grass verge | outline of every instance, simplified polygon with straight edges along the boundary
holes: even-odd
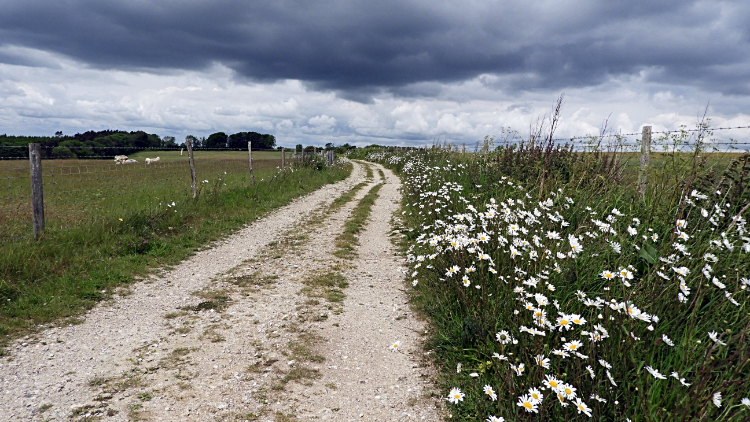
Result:
[[[508,420],[677,420],[748,421],[750,373],[750,320],[747,312],[750,265],[750,239],[746,228],[750,197],[750,155],[733,157],[718,168],[703,167],[702,152],[696,151],[694,160],[679,153],[665,158],[651,173],[647,194],[641,197],[634,186],[620,177],[616,160],[581,154],[574,160],[560,152],[547,157],[534,151],[502,151],[484,154],[455,154],[438,151],[372,157],[402,170],[404,193],[405,250],[414,289],[409,290],[416,305],[429,317],[433,335],[429,343],[441,372],[440,387],[447,396],[452,420],[470,421],[502,417]]]

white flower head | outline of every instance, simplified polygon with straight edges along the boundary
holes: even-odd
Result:
[[[491,397],[492,402],[497,400],[497,396],[495,392],[492,387],[488,384],[483,387],[483,389],[484,393]]]
[[[461,392],[462,391],[458,388],[453,388],[450,392],[448,397],[447,400],[452,403],[457,405],[459,401],[463,401],[465,394]]]
[[[646,368],[645,368],[654,378],[661,379],[665,379],[667,378],[656,369],[650,366],[646,366]]]

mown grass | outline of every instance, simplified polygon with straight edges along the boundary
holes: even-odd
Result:
[[[31,331],[42,324],[59,323],[66,318],[77,316],[97,303],[110,297],[119,289],[149,274],[155,268],[175,264],[187,258],[197,249],[224,236],[276,208],[325,184],[344,179],[351,170],[351,166],[337,166],[320,171],[304,168],[271,175],[262,182],[256,175],[256,186],[220,186],[202,195],[195,201],[190,197],[175,198],[178,206],[155,210],[128,211],[110,217],[93,219],[87,225],[58,229],[51,228],[37,241],[27,238],[1,243],[0,248],[0,342],[5,345],[10,339]]]
[[[750,155],[736,156],[679,153],[660,155],[650,169],[646,195],[641,199],[634,178],[623,173],[621,157],[604,152],[584,153],[522,148],[489,153],[458,154],[440,150],[404,154],[376,153],[369,158],[390,166],[404,177],[404,248],[415,288],[411,292],[415,305],[428,316],[432,329],[429,345],[442,372],[440,383],[446,397],[452,388],[461,389],[461,400],[449,405],[453,420],[486,420],[491,416],[520,421],[555,420],[698,420],[745,421],[750,417],[750,409],[740,400],[747,397],[750,384],[750,315],[747,308],[750,238],[736,227],[746,224],[730,219],[750,205]],[[558,393],[544,386],[545,375],[578,388],[576,393],[559,402]],[[517,402],[534,387],[545,397],[535,404],[538,413],[525,411]],[[557,318],[574,313],[586,321],[572,330],[561,329]],[[577,237],[584,249],[574,257],[556,255],[570,252],[569,234]],[[500,242],[500,237],[529,243],[514,245],[522,254],[512,259],[509,244]],[[629,270],[634,279],[615,278],[607,282],[603,273]],[[495,335],[504,330],[517,342],[501,343]],[[600,332],[596,324],[608,330],[604,339],[593,341],[591,333]],[[680,276],[691,291],[681,299]],[[657,379],[645,367],[656,368],[667,379]],[[581,341],[577,356],[570,350],[572,340]],[[600,223],[609,223],[616,233],[602,232]],[[550,358],[548,369],[537,363],[537,357]],[[485,385],[495,390],[496,402],[482,389]],[[579,399],[592,417],[577,411]],[[560,241],[546,237],[551,230],[560,234]],[[693,189],[709,197],[704,200],[690,194]],[[502,217],[506,208],[514,218],[505,222]],[[586,303],[581,294],[595,302],[602,299],[598,306]],[[680,237],[677,221],[687,221]],[[510,232],[511,223],[528,230]],[[717,392],[721,394],[721,408],[715,404]],[[682,266],[689,270],[689,275],[679,276]],[[565,359],[554,351],[569,350]],[[454,276],[448,275],[451,267],[458,266]],[[644,311],[644,320],[632,316]],[[530,334],[528,327],[545,333]],[[541,321],[533,315],[544,310]],[[723,232],[731,247],[723,244]],[[618,241],[621,253],[611,244]],[[553,253],[543,259],[546,248]],[[532,260],[532,249],[540,255]]]

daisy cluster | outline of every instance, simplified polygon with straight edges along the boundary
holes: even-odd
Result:
[[[590,418],[610,404],[623,413],[618,401],[625,393],[619,387],[675,381],[668,388],[683,389],[685,395],[697,380],[703,358],[722,355],[721,347],[742,347],[745,337],[719,326],[696,336],[707,341],[695,341],[694,324],[666,312],[683,312],[688,315],[708,298],[719,306],[739,308],[746,306],[750,274],[721,274],[714,268],[732,268],[717,262],[748,261],[750,242],[744,217],[729,215],[721,201],[694,190],[683,198],[684,214],[666,227],[652,228],[614,208],[601,215],[590,207],[576,207],[574,197],[559,189],[543,197],[502,176],[494,188],[505,196],[480,198],[464,194],[466,187],[457,181],[466,166],[448,162],[432,165],[421,155],[380,153],[368,156],[370,160],[401,165],[408,205],[404,213],[422,220],[418,235],[408,249],[406,273],[415,288],[438,288],[452,291],[466,312],[486,316],[485,322],[496,327],[494,340],[476,360],[483,363],[479,371],[471,374],[486,401],[497,402],[499,388],[509,389],[519,410],[508,412],[508,404],[497,406],[495,413],[554,413],[572,417],[571,409]],[[650,361],[635,362],[622,351],[666,348],[663,352],[648,354]],[[652,360],[654,356],[669,356],[673,353],[691,356],[694,362],[680,362],[673,359]],[[454,387],[446,399],[455,405],[463,401],[466,393]],[[720,408],[721,390],[710,394],[694,393]],[[696,236],[709,241],[701,245],[690,241]],[[737,397],[738,406],[747,404],[747,398]],[[504,420],[489,413],[487,421]],[[663,323],[664,318],[677,322]]]

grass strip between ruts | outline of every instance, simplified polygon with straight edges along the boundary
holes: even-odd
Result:
[[[344,226],[344,230],[336,239],[335,245],[338,249],[334,253],[335,256],[342,258],[351,259],[357,256],[355,248],[358,244],[357,236],[364,228],[373,206],[378,196],[378,192],[384,184],[380,183],[372,187],[368,193],[361,199]]]

